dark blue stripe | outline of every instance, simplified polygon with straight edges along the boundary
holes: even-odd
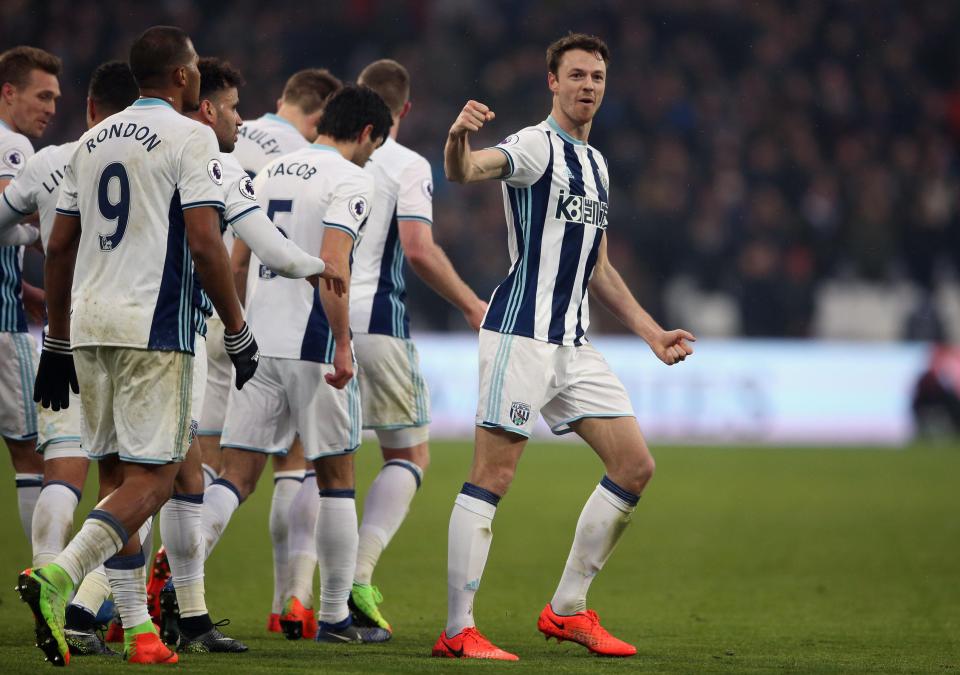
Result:
[[[224,202],[213,200],[202,200],[199,201],[182,204],[181,208],[184,210],[204,206],[208,206],[213,207],[221,211],[224,209]]]
[[[349,227],[336,223],[326,221],[322,221],[325,228],[330,228],[338,230],[343,232],[347,234],[355,241],[358,237],[357,233]]]
[[[55,211],[60,214],[73,217],[80,217],[80,212],[78,211],[70,210],[66,209],[56,208]]]
[[[15,479],[15,484],[16,488],[41,487],[44,485],[42,479]]]
[[[392,271],[396,263],[396,254],[403,255],[402,248],[398,246],[399,234],[397,213],[395,208],[389,224],[381,261],[377,288],[372,305],[370,322],[368,328],[369,333],[405,338],[409,338],[409,319],[406,314],[405,307],[405,288],[399,289],[395,285]],[[399,301],[403,317],[403,334],[396,335],[394,316],[395,301]]]
[[[526,267],[526,278],[523,297],[518,314],[511,333],[519,335],[533,336],[535,331],[536,304],[542,237],[546,221],[553,178],[553,146],[552,141],[549,145],[550,153],[546,170],[539,180],[532,186],[531,191],[529,256]]]
[[[4,191],[2,194],[3,198],[6,203],[8,207],[20,215],[27,216],[32,215],[28,212],[26,212],[14,207],[7,197],[6,193]]]
[[[522,219],[518,196],[519,190],[508,186],[506,190],[507,198],[510,202],[515,237],[517,244],[518,256],[505,280],[497,286],[490,301],[487,313],[482,328],[499,332],[502,328],[514,286],[518,281],[519,271],[522,265],[523,257],[523,249],[525,237],[523,232]]]
[[[103,522],[110,526],[117,534],[123,545],[126,545],[130,537],[121,523],[110,513],[99,509],[94,509],[88,514],[87,518]]]
[[[259,205],[254,205],[237,215],[230,219],[226,221],[227,224],[231,224],[236,222],[246,216],[255,211],[260,210]]]
[[[580,255],[584,237],[584,225],[577,223],[566,222],[558,269],[552,300],[550,321],[548,335],[548,341],[559,344],[563,342],[565,331],[565,323],[566,315],[571,300],[579,266]]]
[[[217,478],[211,483],[211,487],[214,485],[219,485],[228,489],[234,493],[240,503],[243,500],[240,495],[238,488],[230,481],[224,478]]]
[[[355,499],[355,489],[319,489],[319,496],[322,498],[344,498]]]
[[[125,556],[115,555],[107,559],[104,563],[105,568],[116,570],[132,570],[144,567],[146,562],[144,554],[142,550],[137,553]]]
[[[594,181],[598,194],[599,201],[606,203],[608,202],[608,196],[607,191],[603,184],[598,166],[593,155],[592,150],[588,148],[587,151],[588,158],[591,165]]]
[[[421,477],[420,472],[413,467],[411,462],[400,460],[392,460],[386,462],[383,466],[396,466],[404,468],[414,476],[417,489],[419,489],[421,485]]]
[[[321,363],[331,363],[335,344],[331,334],[329,323],[323,309],[318,289],[314,288],[313,293],[313,302],[302,342],[300,359]],[[327,349],[332,344],[333,348]]]
[[[315,478],[316,474],[316,470],[310,470],[306,471],[304,476],[304,480],[311,478]]]
[[[273,480],[274,484],[275,484],[282,480],[292,480],[302,484],[303,478],[295,476],[274,476]]]
[[[195,504],[202,504],[204,500],[204,495],[201,491],[201,493],[194,494],[174,493],[170,499]]]
[[[636,506],[639,500],[639,495],[634,494],[623,488],[611,480],[608,476],[604,475],[599,485],[620,499],[632,506]]]
[[[596,232],[594,241],[585,263],[581,291],[581,300],[578,307],[576,328],[574,344],[580,347],[585,331],[582,324],[582,316],[583,304],[587,294],[588,285],[597,261],[600,246],[605,234],[605,228]],[[599,200],[604,203],[608,203],[608,193],[602,182],[598,165],[591,150],[588,147],[587,154],[590,162]]]
[[[167,239],[167,247],[162,277],[155,308],[147,348],[153,350],[193,352],[195,331],[192,319],[193,281],[193,264],[189,254],[179,190],[176,190],[171,200],[168,216],[169,229]]]
[[[496,507],[502,497],[490,491],[468,482],[464,482],[460,493],[486,502]]]
[[[20,247],[13,246],[0,248],[0,332],[26,332],[27,326],[22,300],[22,278],[20,262]]]
[[[65,487],[72,491],[76,497],[79,502],[82,497],[82,493],[80,489],[73,485],[65,481],[57,480],[51,480],[46,483],[43,487],[44,489],[49,486],[54,485],[60,485]]]

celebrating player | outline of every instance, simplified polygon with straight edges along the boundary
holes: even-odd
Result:
[[[555,434],[575,432],[596,451],[607,471],[582,510],[570,553],[556,593],[540,614],[537,628],[548,637],[578,642],[597,654],[629,657],[636,648],[610,635],[585,603],[588,588],[618,542],[654,469],[654,461],[641,434],[624,387],[585,336],[589,321],[588,290],[633,332],[642,337],[661,361],[671,366],[692,354],[692,334],[682,330],[665,331],[640,307],[607,257],[609,179],[606,159],[586,141],[604,95],[609,51],[602,39],[573,33],[553,43],[547,50],[547,82],[552,95],[552,112],[545,121],[507,137],[495,148],[472,151],[468,137],[495,117],[485,104],[469,100],[450,129],[445,148],[445,168],[448,179],[463,183],[492,179],[502,180],[512,262],[508,277],[495,289],[480,335],[480,387],[474,459],[469,478],[457,496],[448,528],[448,624],[433,648],[433,656],[517,660],[516,656],[494,646],[474,627],[473,604],[492,541],[491,525],[498,503],[510,486],[520,457],[537,417],[542,414]]]
[[[316,639],[322,642],[379,642],[389,639],[390,633],[378,627],[362,627],[352,623],[348,603],[355,568],[358,536],[354,494],[353,453],[360,444],[361,412],[350,337],[348,295],[340,297],[322,286],[313,292],[305,285],[275,277],[261,278],[247,303],[251,324],[266,335],[260,373],[243,392],[231,392],[223,436],[223,471],[216,483],[234,494],[233,500],[206,500],[205,506],[215,518],[211,530],[220,534],[239,502],[248,495],[262,472],[267,455],[286,452],[296,434],[302,441],[306,458],[314,464],[320,505],[315,532],[321,579],[320,621]],[[369,89],[351,86],[342,89],[328,100],[315,144],[269,163],[255,181],[258,201],[272,215],[275,225],[305,250],[318,250],[341,269],[348,270],[350,256],[368,216],[373,194],[373,179],[360,168],[388,135],[391,121],[388,107]],[[291,594],[280,620],[288,638],[300,638],[304,627],[301,588],[313,587],[313,568],[291,579]]]
[[[159,26],[147,30],[132,45],[129,63],[142,95],[132,106],[92,128],[82,137],[65,173],[45,267],[49,323],[37,375],[35,397],[55,410],[69,405],[68,389],[81,387],[83,444],[89,455],[101,457],[101,471],[110,472],[120,462],[121,483],[90,514],[79,532],[53,562],[21,573],[17,590],[34,612],[38,645],[50,661],[62,666],[70,659],[63,633],[64,604],[80,579],[104,562],[124,628],[124,658],[139,663],[176,663],[177,655],[162,645],[146,610],[144,556],[136,530],[169,498],[179,466],[189,446],[194,334],[192,292],[194,263],[224,323],[226,347],[235,363],[238,388],[256,372],[258,351],[233,288],[228,258],[220,237],[219,210],[223,208],[222,171],[214,132],[180,114],[199,107],[199,61],[190,39],[180,28]]]
[[[0,369],[0,432],[10,452],[15,474],[20,519],[28,539],[32,538],[31,522],[43,481],[43,459],[36,454],[37,416],[32,384],[36,366],[34,360],[36,344],[28,332],[23,301],[34,295],[42,306],[42,292],[23,283],[21,278],[22,250],[19,246],[4,246],[0,251],[0,359],[3,365]],[[0,191],[19,174],[34,151],[29,138],[40,139],[55,112],[55,103],[60,94],[58,79],[61,67],[60,58],[38,48],[22,46],[0,53]],[[21,298],[21,287],[26,295]]]
[[[391,629],[377,607],[383,596],[371,583],[373,572],[381,554],[403,522],[429,462],[428,436],[429,396],[420,368],[416,349],[410,338],[405,302],[404,260],[408,261],[417,274],[437,292],[462,311],[471,328],[478,329],[487,305],[461,280],[441,248],[434,243],[432,232],[432,176],[428,160],[396,142],[400,121],[410,111],[410,79],[407,70],[396,61],[383,59],[366,66],[358,82],[376,91],[390,107],[393,120],[389,138],[373,155],[365,169],[375,178],[374,202],[361,245],[357,249],[352,274],[350,307],[365,428],[376,431],[385,463],[365,499],[351,604],[354,615],[360,622]]]
[[[252,178],[270,161],[305,147],[316,138],[318,122],[326,99],[341,87],[341,82],[326,69],[312,68],[299,71],[289,78],[277,103],[277,112],[246,122],[241,126],[233,155]],[[290,532],[297,536],[297,523],[308,523],[293,543],[294,554],[299,553],[300,563],[312,570],[316,565],[313,526],[318,505],[316,491],[310,486],[313,481],[312,470],[304,489],[305,466],[302,447],[297,440],[287,454],[273,456],[274,484],[269,521],[269,529],[273,546],[274,590],[268,630],[280,632],[279,617],[284,599],[291,544]],[[220,439],[230,386],[231,366],[216,337],[222,333],[222,324],[214,316],[209,323],[210,340],[208,381],[199,433],[208,485],[218,475],[220,468]],[[237,291],[242,301],[246,294],[248,268],[251,258],[250,248],[240,241],[232,250]],[[255,269],[267,275],[281,272],[260,259],[255,261]],[[290,523],[290,508],[295,499],[301,516]],[[229,251],[234,244],[229,230],[224,239]],[[213,488],[214,496],[222,488]],[[231,495],[219,494],[228,500]]]

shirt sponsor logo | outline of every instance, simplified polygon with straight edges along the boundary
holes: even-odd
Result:
[[[608,204],[588,197],[567,194],[565,190],[560,190],[557,199],[555,214],[555,219],[594,226],[600,229],[606,229]]]

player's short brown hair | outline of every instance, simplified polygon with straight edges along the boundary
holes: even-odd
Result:
[[[9,83],[18,88],[25,87],[29,82],[30,75],[33,70],[40,70],[59,77],[62,66],[61,59],[45,50],[28,46],[18,46],[7,50],[0,54],[0,85]]]
[[[393,59],[382,59],[374,62],[365,67],[359,76],[358,82],[372,89],[381,96],[393,114],[399,114],[408,100],[410,92],[410,76],[405,67]]]
[[[245,81],[241,72],[228,61],[215,57],[200,57],[198,65],[201,77],[200,94],[201,99],[208,99],[212,95],[234,87],[238,89],[244,85]]]
[[[560,62],[564,53],[571,50],[580,49],[592,54],[599,54],[606,65],[610,63],[610,51],[605,42],[600,37],[579,33],[570,33],[554,42],[546,49],[546,60],[549,71],[557,76]]]
[[[306,114],[311,114],[322,108],[327,98],[342,87],[341,81],[328,70],[324,68],[312,68],[299,71],[289,78],[282,93],[282,100],[286,103],[297,106]]]

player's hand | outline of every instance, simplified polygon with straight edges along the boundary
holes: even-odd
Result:
[[[684,361],[686,357],[692,355],[695,350],[687,343],[696,341],[695,336],[686,330],[679,329],[668,331],[664,331],[650,343],[650,347],[660,360],[669,366]]]
[[[346,284],[342,273],[337,267],[335,263],[325,260],[325,270],[318,276],[325,280],[327,290],[335,293],[338,297],[342,297],[346,290]]]
[[[449,135],[461,137],[471,132],[478,132],[486,122],[492,121],[495,117],[495,113],[484,104],[473,100],[469,100],[460,113],[449,131]]]
[[[333,364],[335,372],[325,374],[325,381],[336,389],[343,389],[354,376],[354,362],[352,350],[349,341],[346,345],[342,345],[338,341],[335,352]]]
[[[235,333],[224,333],[224,347],[235,368],[236,376],[236,387],[239,391],[247,381],[253,377],[259,362],[259,349],[254,337],[245,321],[240,331]]]
[[[464,311],[464,317],[474,331],[479,331],[488,307],[488,302],[478,299],[467,311]]]
[[[69,388],[75,393],[80,393],[71,349],[69,341],[52,338],[45,335],[34,387],[34,401],[39,403],[45,408],[50,408],[55,411],[69,407]]]

